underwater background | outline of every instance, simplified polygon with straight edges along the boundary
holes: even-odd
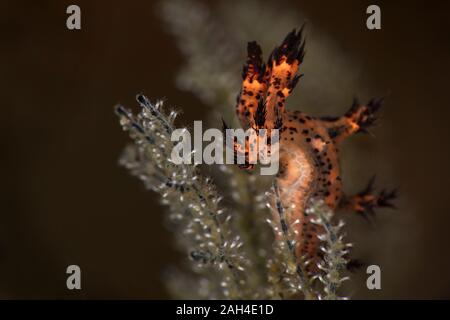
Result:
[[[134,96],[141,92],[153,99],[165,98],[167,103],[182,111],[181,122],[189,127],[196,120],[206,120],[220,129],[222,108],[216,116],[205,98],[180,77],[180,72],[195,72],[184,68],[187,60],[177,37],[173,36],[167,23],[167,16],[160,3],[138,0],[119,3],[104,1],[76,1],[82,10],[82,31],[68,31],[65,24],[67,1],[5,1],[0,3],[0,72],[2,200],[0,215],[0,298],[169,298],[161,276],[170,265],[178,263],[179,255],[173,248],[172,235],[165,228],[158,196],[147,191],[118,164],[118,158],[128,139],[118,124],[112,108],[118,102],[134,107]],[[350,297],[361,299],[450,298],[450,201],[450,170],[448,80],[450,66],[449,19],[450,5],[443,1],[376,1],[382,9],[382,30],[367,31],[365,9],[371,1],[320,1],[282,1],[212,3],[200,1],[208,8],[225,36],[242,29],[254,30],[251,39],[234,38],[237,44],[231,51],[244,62],[246,42],[251,40],[280,39],[289,31],[307,21],[306,54],[302,79],[288,105],[316,115],[339,115],[347,110],[356,95],[364,101],[372,96],[386,96],[379,127],[373,130],[375,137],[358,136],[345,143],[343,151],[344,188],[351,192],[361,189],[375,172],[378,186],[399,187],[398,211],[380,210],[373,226],[356,216],[347,215],[348,236],[355,245],[354,256],[366,262],[381,265],[383,290],[371,291],[365,287],[366,276],[363,270],[353,275],[354,287]],[[67,291],[65,267],[75,263],[82,268],[83,291]],[[274,18],[261,21],[257,28],[244,22],[258,10],[270,11]],[[241,68],[228,71],[239,81]],[[235,104],[229,104],[228,120],[233,118]],[[266,54],[276,44],[267,40]]]

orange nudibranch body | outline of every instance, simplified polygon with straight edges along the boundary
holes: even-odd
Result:
[[[340,117],[313,117],[299,111],[288,111],[285,107],[286,100],[297,84],[301,76],[298,72],[304,57],[304,43],[301,27],[299,31],[294,30],[288,34],[280,46],[274,49],[265,65],[262,61],[262,52],[257,42],[249,42],[247,61],[243,70],[243,83],[237,100],[236,113],[244,128],[264,129],[280,129],[279,152],[280,164],[276,182],[280,204],[286,212],[286,222],[294,228],[297,244],[295,250],[297,257],[305,257],[310,260],[321,259],[318,236],[321,231],[304,213],[311,199],[322,199],[333,211],[344,204],[352,204],[352,199],[347,199],[343,194],[339,163],[339,145],[347,137],[358,132],[365,132],[376,120],[375,113],[381,105],[381,100],[373,100],[366,105],[360,105],[355,101],[346,114]],[[388,200],[393,197],[393,193],[383,199],[374,197],[370,200],[359,202],[359,206],[365,210],[370,205],[389,205]],[[278,213],[274,211],[274,218],[279,220]]]

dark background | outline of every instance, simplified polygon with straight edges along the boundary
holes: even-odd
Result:
[[[192,94],[178,90],[174,84],[175,75],[183,60],[171,36],[166,32],[151,1],[7,1],[0,2],[0,127],[1,133],[0,298],[167,298],[160,275],[167,266],[176,262],[178,254],[172,249],[171,236],[162,226],[162,211],[157,196],[145,190],[141,184],[117,164],[117,159],[127,140],[113,113],[113,106],[119,102],[133,107],[135,93],[143,92],[153,98],[168,97],[173,105],[184,106],[183,123],[203,118],[208,109]],[[358,222],[350,223],[361,246],[373,250],[373,260],[382,266],[382,290],[374,293],[364,289],[365,274],[354,276],[362,284],[354,293],[354,298],[450,298],[450,231],[449,181],[450,177],[448,78],[449,72],[449,6],[447,1],[395,1],[377,2],[382,7],[382,30],[370,33],[365,27],[365,9],[370,1],[287,1],[286,5],[303,12],[343,48],[359,58],[375,87],[390,94],[384,114],[384,130],[377,142],[375,160],[388,164],[390,179],[401,187],[398,213],[382,213],[375,229]],[[75,263],[82,268],[82,291],[67,291],[65,268]],[[66,6],[75,3],[82,8],[82,31],[66,30]],[[379,167],[365,168],[363,162],[359,167],[369,175]]]

